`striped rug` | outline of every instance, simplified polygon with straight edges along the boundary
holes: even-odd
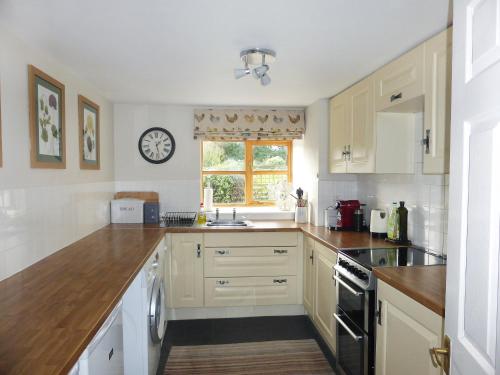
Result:
[[[310,374],[318,375],[334,373],[315,340],[314,339],[300,340],[274,341],[215,345],[185,346],[172,346],[165,368],[164,375],[182,375],[193,374],[216,375],[250,375],[279,374],[302,375]]]

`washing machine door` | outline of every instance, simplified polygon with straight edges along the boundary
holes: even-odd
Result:
[[[162,278],[157,275],[154,279],[149,307],[149,321],[150,335],[153,343],[158,343],[162,340],[165,330],[166,325],[165,302],[164,304],[165,296],[164,283]]]

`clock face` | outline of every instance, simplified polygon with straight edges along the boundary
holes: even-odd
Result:
[[[165,129],[158,127],[153,127],[144,132],[139,139],[138,147],[140,153],[144,159],[151,163],[158,164],[163,163],[170,159],[174,153],[175,149],[175,141],[171,133]]]

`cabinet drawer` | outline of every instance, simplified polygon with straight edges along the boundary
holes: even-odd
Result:
[[[297,246],[297,232],[253,232],[249,233],[205,233],[205,247],[244,247],[250,244],[255,247],[264,246]]]
[[[205,266],[204,271],[206,277],[230,277],[253,276],[288,275],[297,275],[297,247],[240,247],[236,248],[224,247],[217,248],[207,248],[205,254]]]
[[[424,46],[420,45],[382,68],[375,73],[375,107],[376,111],[390,111],[391,107],[404,103],[411,99],[415,98],[424,94]],[[407,111],[412,112],[411,107]],[[403,113],[407,110],[401,110]]]
[[[296,304],[300,303],[297,297],[297,280],[295,276],[276,276],[274,277],[249,277],[227,278],[205,278],[205,306],[211,307],[216,306],[248,306],[267,305],[290,304]]]

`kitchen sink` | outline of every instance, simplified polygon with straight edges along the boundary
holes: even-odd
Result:
[[[229,227],[233,226],[235,227],[248,226],[248,222],[239,220],[214,220],[216,221],[207,222],[206,226],[224,226]]]

